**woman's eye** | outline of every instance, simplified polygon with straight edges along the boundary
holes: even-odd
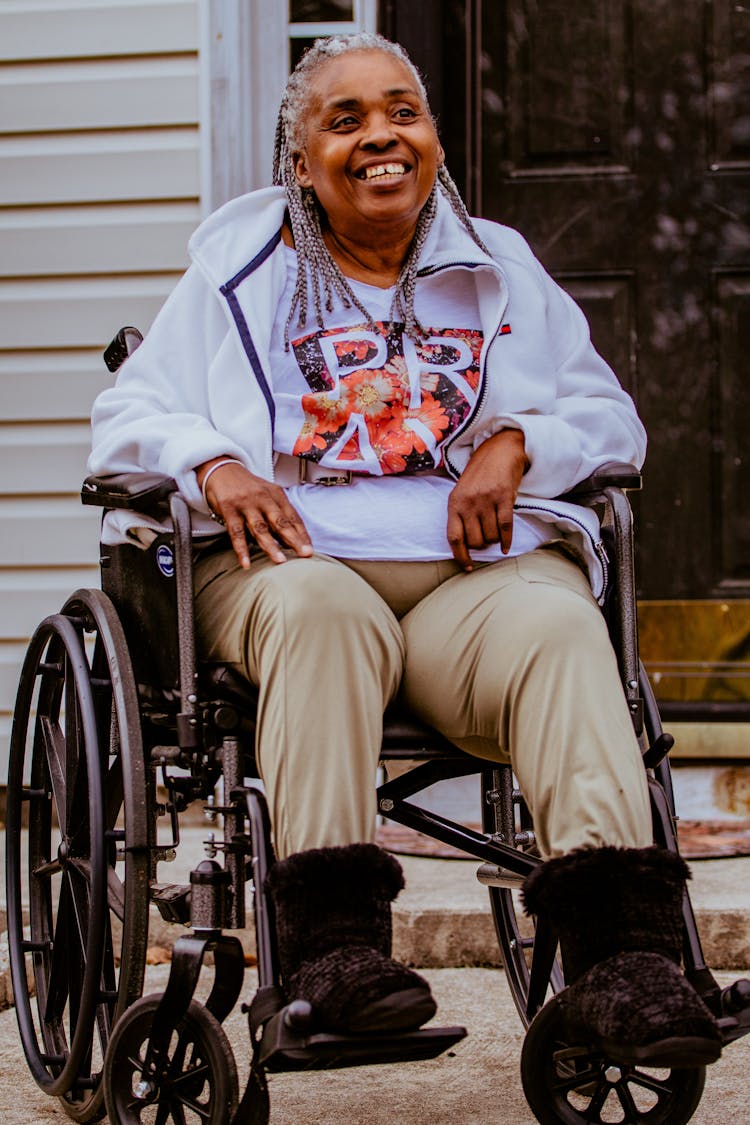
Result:
[[[335,120],[332,127],[335,129],[356,127],[357,123],[357,119],[352,116],[347,116]]]
[[[400,119],[414,119],[417,115],[415,111],[409,107],[399,107],[396,112],[396,117]]]

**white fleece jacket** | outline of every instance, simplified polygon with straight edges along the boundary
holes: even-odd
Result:
[[[269,188],[235,199],[210,216],[196,231],[188,244],[192,263],[158,315],[142,346],[123,364],[115,385],[98,395],[92,415],[93,443],[88,472],[102,475],[142,469],[171,475],[194,510],[196,534],[216,534],[198,487],[193,467],[222,454],[239,458],[252,472],[285,485],[298,479],[294,459],[273,454],[274,405],[268,379],[270,331],[287,274],[280,234],[285,211],[284,189]],[[476,446],[504,426],[523,430],[529,464],[517,505],[554,522],[563,534],[578,536],[589,560],[594,591],[602,592],[597,520],[593,512],[553,500],[609,460],[642,466],[646,436],[631,400],[591,343],[586,319],[571,298],[548,276],[518,232],[495,223],[473,220],[492,257],[479,250],[443,198],[422,254],[419,273],[428,274],[457,267],[474,270],[484,343],[481,358],[481,381],[476,407],[446,447],[447,470],[458,478]],[[107,514],[103,535],[107,542],[123,541],[130,527],[152,521],[121,512]]]

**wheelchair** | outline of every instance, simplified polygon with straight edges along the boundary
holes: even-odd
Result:
[[[427,1027],[407,1033],[363,1036],[332,1034],[316,1029],[309,1004],[285,999],[279,973],[272,906],[263,886],[273,858],[268,810],[254,759],[256,691],[225,666],[208,665],[197,659],[193,625],[191,529],[189,509],[170,478],[143,473],[85,480],[83,503],[170,518],[172,528],[144,549],[134,545],[102,546],[101,589],[79,589],[35,630],[23,664],[13,724],[7,794],[7,893],[9,949],[19,1031],[28,1065],[36,1082],[74,1121],[151,1122],[264,1125],[270,1120],[267,1073],[434,1058],[466,1035],[464,1027]],[[509,767],[471,757],[395,706],[386,713],[381,757],[386,778],[377,790],[379,813],[478,860],[477,879],[487,887],[505,975],[526,1034],[520,1065],[524,1092],[536,1119],[548,1125],[612,1121],[680,1125],[692,1116],[704,1088],[705,1067],[652,1072],[637,1066],[625,1067],[579,1043],[566,1043],[554,997],[565,985],[554,933],[540,921],[532,928],[519,909],[517,889],[539,860],[532,820]],[[604,610],[649,783],[655,843],[677,851],[674,799],[667,755],[674,741],[662,728],[656,700],[638,657],[631,510],[627,493],[640,487],[640,475],[631,466],[607,465],[567,497],[598,509],[611,572]],[[684,899],[683,963],[686,976],[718,1019],[724,1044],[750,1032],[750,980],[721,989],[705,963],[688,894]],[[232,1050],[221,1025],[242,994],[245,964],[243,946],[231,930],[243,929],[252,899],[259,987],[247,1005],[251,1074],[241,1095]],[[186,885],[157,881],[157,866],[174,859],[180,843],[180,815],[196,801],[219,826]],[[478,774],[481,832],[409,800],[439,781]],[[190,925],[190,933],[176,940],[166,991],[143,997],[150,904],[168,921]],[[113,372],[142,339],[136,329],[122,329],[104,356]],[[201,969],[212,962],[214,976],[205,1005],[193,999]]]

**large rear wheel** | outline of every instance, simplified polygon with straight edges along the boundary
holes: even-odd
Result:
[[[30,643],[20,681],[12,731],[7,799],[7,884],[9,948],[18,1022],[25,1054],[35,1081],[50,1095],[59,1097],[66,1112],[76,1121],[94,1121],[104,1113],[101,1073],[107,1044],[114,1023],[142,991],[148,921],[149,828],[137,693],[119,620],[107,596],[96,590],[79,590],[59,613],[42,622]]]

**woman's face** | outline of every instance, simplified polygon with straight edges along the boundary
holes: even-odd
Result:
[[[306,122],[305,148],[295,156],[295,171],[301,186],[313,188],[333,230],[352,238],[387,237],[389,229],[396,237],[413,230],[435,182],[436,171],[444,157],[431,116],[408,67],[392,55],[378,50],[357,50],[323,63],[313,78]]]

